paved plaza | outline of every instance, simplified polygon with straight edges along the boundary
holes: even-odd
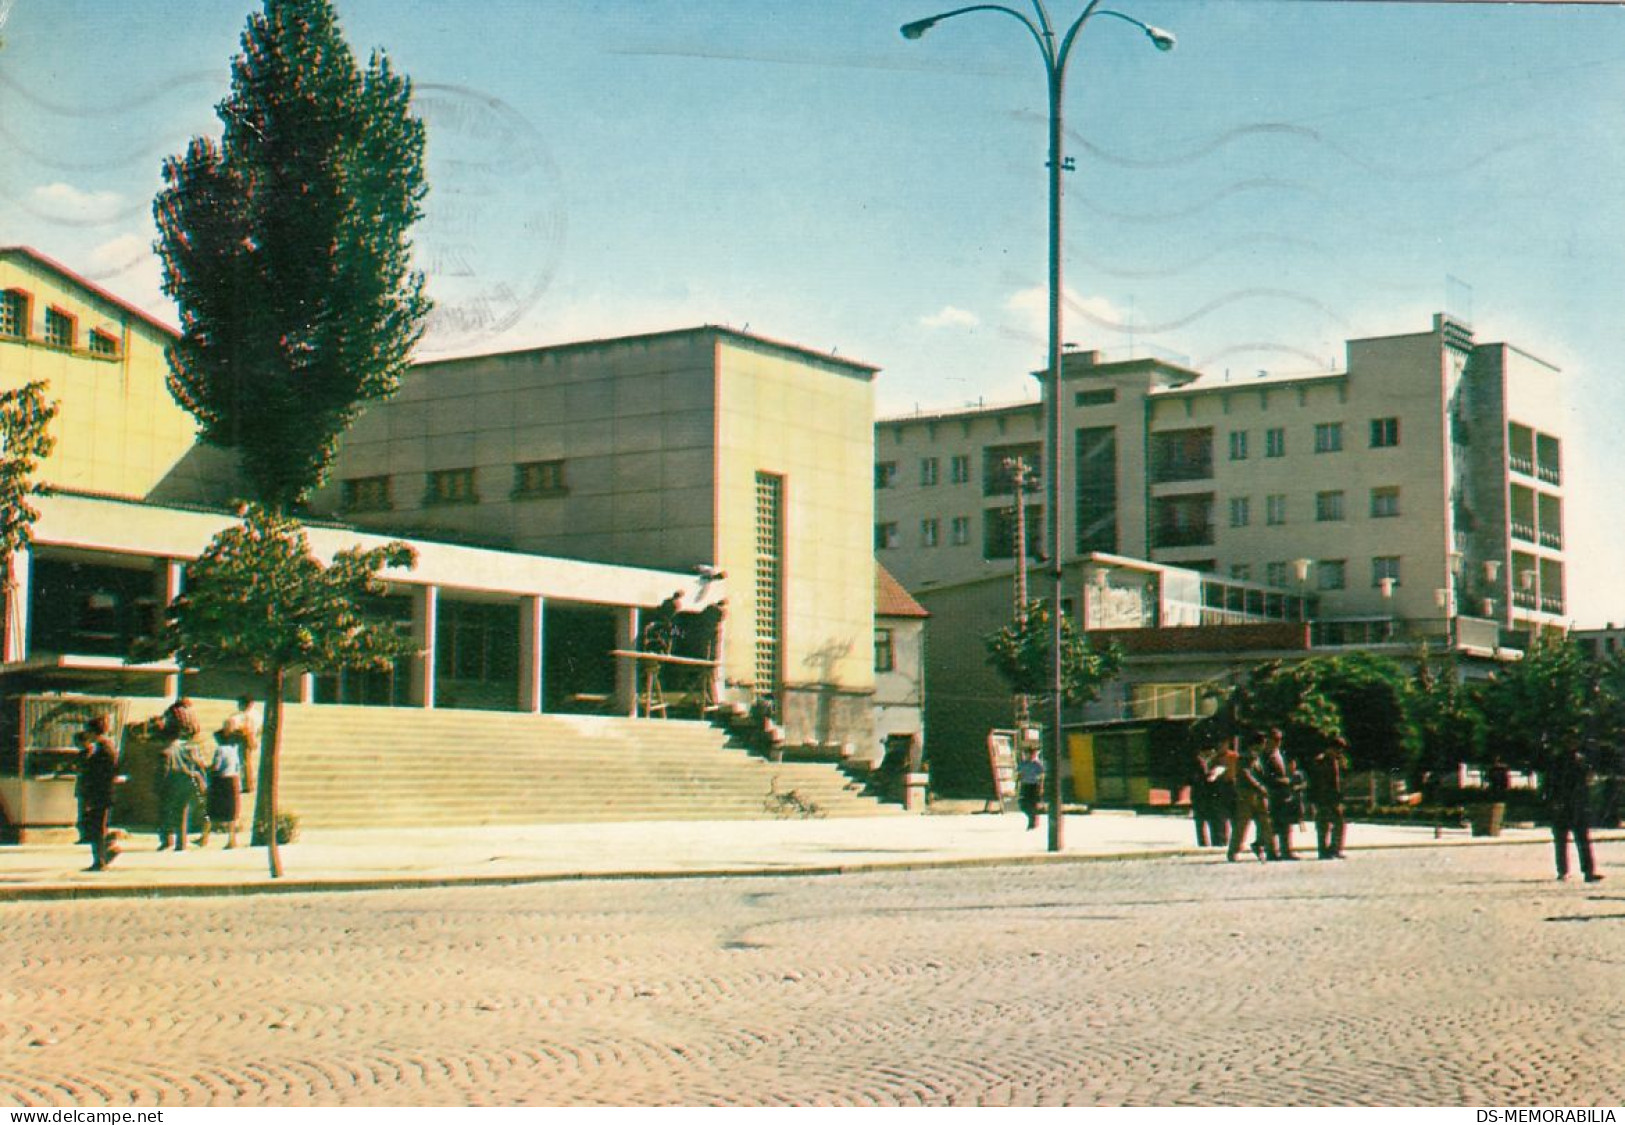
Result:
[[[1341,862],[1227,864],[1211,854],[1053,864],[895,869],[843,874],[589,881],[281,895],[0,902],[7,980],[0,994],[0,1103],[33,1105],[604,1104],[804,1105],[1261,1104],[1619,1105],[1625,1098],[1625,885],[1553,882],[1549,846],[1499,844],[1369,850]],[[1605,871],[1625,862],[1625,844],[1598,848]]]

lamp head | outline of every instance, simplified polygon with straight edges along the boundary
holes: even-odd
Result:
[[[907,23],[900,28],[900,33],[905,39],[918,40],[937,22],[935,18],[928,18]]]
[[[1166,52],[1173,50],[1177,42],[1176,37],[1172,32],[1153,26],[1147,25],[1145,29],[1146,34],[1153,44],[1159,51]]]

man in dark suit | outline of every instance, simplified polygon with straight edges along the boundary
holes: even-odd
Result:
[[[1580,868],[1586,882],[1596,882],[1604,877],[1595,870],[1589,835],[1589,793],[1590,771],[1583,753],[1576,747],[1558,752],[1546,777],[1547,796],[1554,842],[1557,878],[1561,882],[1568,878],[1568,842],[1572,834]]]

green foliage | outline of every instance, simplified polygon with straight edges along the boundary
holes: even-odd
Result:
[[[985,637],[989,662],[1015,695],[1042,695],[1048,693],[1052,683],[1052,623],[1047,601],[1037,600],[1028,603],[1016,621]],[[1115,645],[1101,650],[1093,648],[1086,635],[1077,630],[1072,620],[1063,614],[1061,620],[1061,655],[1063,696],[1068,703],[1075,705],[1094,700],[1102,684],[1116,675],[1121,665],[1121,652]]]
[[[1542,769],[1551,750],[1580,745],[1599,733],[1598,727],[1618,706],[1617,695],[1610,704],[1602,667],[1593,663],[1566,637],[1538,633],[1521,660],[1505,665],[1475,687],[1475,701],[1484,721],[1484,749],[1487,755],[1500,756],[1511,768]]]
[[[0,393],[0,567],[7,565],[12,555],[28,546],[38,513],[29,499],[47,490],[34,479],[39,462],[49,455],[55,443],[48,429],[59,408],[45,398],[45,382],[36,381],[16,389]]]
[[[1416,730],[1419,747],[1418,768],[1437,773],[1449,771],[1459,764],[1481,761],[1485,734],[1484,716],[1475,698],[1474,689],[1463,683],[1453,654],[1442,663],[1435,663],[1425,652],[1419,657],[1409,699],[1412,722]]]
[[[400,542],[369,550],[341,550],[326,567],[312,555],[304,531],[297,521],[256,505],[244,509],[242,522],[223,530],[187,569],[186,592],[170,605],[158,634],[137,644],[137,659],[149,659],[173,653],[188,667],[247,669],[262,675],[295,667],[319,673],[349,667],[386,667],[395,659],[413,651],[412,639],[394,623],[372,619],[366,606],[384,592],[376,573],[384,567],[409,568],[416,559],[410,547]]]
[[[164,289],[179,305],[183,336],[170,348],[169,388],[177,401],[199,421],[204,442],[237,451],[256,500],[283,511],[295,507],[321,482],[341,435],[364,403],[393,394],[430,309],[422,275],[410,269],[409,227],[422,215],[424,127],[410,112],[411,85],[377,52],[362,71],[344,40],[330,0],[265,0],[263,14],[251,15],[232,69],[231,93],[218,107],[224,138],[197,138],[163,166],[165,186],[154,203]]]

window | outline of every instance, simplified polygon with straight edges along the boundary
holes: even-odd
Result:
[[[428,476],[428,489],[425,499],[425,506],[479,503],[475,487],[475,470],[471,468],[433,471]]]
[[[1011,508],[1002,507],[984,511],[984,530],[983,557],[990,560],[1015,558],[1016,553],[1016,526],[1015,513]],[[1038,555],[1042,536],[1043,519],[1041,505],[1028,505],[1025,512],[1026,556],[1030,558]]]
[[[950,475],[951,483],[958,484],[970,483],[971,477],[971,460],[970,455],[953,455],[950,464]]]
[[[1315,565],[1317,576],[1317,585],[1320,590],[1343,590],[1346,585],[1346,560],[1319,560]]]
[[[1241,581],[1250,581],[1252,577],[1252,567],[1248,564],[1233,564],[1230,569],[1230,578]]]
[[[89,336],[88,349],[91,354],[106,357],[112,357],[117,356],[119,349],[119,341],[116,336],[98,329],[90,332]]]
[[[892,672],[895,668],[895,650],[892,630],[888,629],[876,628],[875,633],[875,672]]]
[[[894,549],[900,546],[900,541],[897,524],[893,522],[884,522],[875,524],[875,549],[879,550],[888,549]]]
[[[25,292],[18,290],[8,290],[0,293],[0,336],[19,337],[27,338],[29,329],[29,298]]]
[[[1249,526],[1250,520],[1250,497],[1232,497],[1229,502],[1230,520],[1230,526],[1236,528]]]
[[[1087,407],[1111,405],[1116,402],[1116,389],[1111,387],[1106,389],[1080,391],[1075,394],[1075,405],[1079,407]]]
[[[875,466],[875,479],[874,486],[877,490],[889,488],[895,483],[898,473],[898,467],[896,462],[878,462]]]
[[[1272,526],[1278,526],[1286,523],[1286,503],[1287,497],[1283,494],[1273,494],[1266,497],[1266,524]]]
[[[1342,424],[1338,422],[1316,424],[1314,428],[1314,450],[1316,454],[1342,451],[1343,446]]]
[[[1379,588],[1385,580],[1389,580],[1396,587],[1400,585],[1400,557],[1373,557],[1372,562],[1372,585]]]
[[[920,484],[924,487],[931,487],[938,484],[939,474],[939,460],[933,456],[932,458],[925,458],[920,461]]]
[[[922,519],[920,527],[922,547],[933,548],[939,546],[940,532],[940,520],[935,518]]]
[[[342,505],[346,512],[384,511],[392,508],[390,485],[391,478],[387,475],[345,479],[341,484]]]
[[[1012,494],[1018,466],[1025,469],[1024,488],[1028,491],[1036,490],[1042,482],[1042,466],[1041,445],[1037,443],[988,447],[983,450],[983,491],[986,496]]]
[[[1229,458],[1234,461],[1248,459],[1248,431],[1230,431],[1229,436]]]
[[[53,308],[48,308],[45,314],[44,339],[47,344],[63,348],[72,348],[76,341],[76,323],[74,318],[63,311]]]
[[[1283,588],[1287,587],[1287,564],[1283,560],[1266,563],[1266,584],[1272,587]]]
[[[516,464],[513,494],[514,498],[523,498],[567,495],[568,491],[566,480],[566,464],[563,459]]]
[[[1370,448],[1390,448],[1399,446],[1399,419],[1395,417],[1371,419],[1370,428]]]
[[[1265,454],[1266,458],[1277,458],[1284,457],[1286,453],[1286,434],[1284,428],[1277,427],[1267,429]]]
[[[1213,496],[1209,494],[1194,494],[1154,498],[1151,516],[1153,544],[1157,548],[1168,548],[1210,545],[1214,542],[1213,517]],[[1196,563],[1181,563],[1194,569]]]
[[[951,529],[951,543],[956,546],[964,546],[970,543],[970,518],[963,516],[958,516],[952,518]]]
[[[1372,488],[1370,495],[1370,513],[1372,518],[1392,518],[1400,515],[1400,489],[1395,485]]]
[[[1157,432],[1150,435],[1151,479],[1153,483],[1164,483],[1207,479],[1213,477],[1213,430],[1206,428]]]
[[[1316,493],[1316,522],[1337,522],[1344,520],[1344,491],[1324,491]]]

